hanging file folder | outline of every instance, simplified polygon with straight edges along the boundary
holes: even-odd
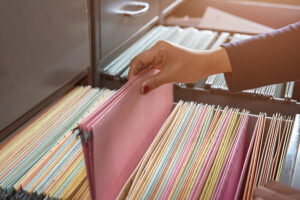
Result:
[[[138,164],[159,130],[170,113],[173,105],[173,95],[172,84],[166,84],[151,92],[146,95],[140,95],[140,86],[145,79],[157,73],[157,70],[145,70],[134,77],[109,99],[108,101],[98,108],[79,124],[84,150],[86,164],[91,191],[92,199],[115,199],[125,183]]]

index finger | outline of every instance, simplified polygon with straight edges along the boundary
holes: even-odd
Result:
[[[153,63],[156,55],[156,51],[153,47],[141,53],[132,59],[130,63],[130,67],[128,75],[128,79],[129,79],[133,76],[139,73],[142,69],[147,68]]]

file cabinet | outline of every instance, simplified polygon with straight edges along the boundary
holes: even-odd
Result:
[[[101,73],[102,66],[118,55],[147,31],[159,22],[159,18],[169,13],[183,1],[162,0],[148,1],[138,1],[137,5],[122,1],[98,0],[84,1],[78,0],[68,1],[47,1],[39,2],[31,0],[24,3],[1,1],[0,34],[0,74],[1,108],[0,140],[5,137],[26,122],[30,121],[30,117],[49,105],[53,100],[58,98],[74,85],[91,83],[92,75],[101,80],[96,86],[118,89],[127,81],[118,77],[111,77]],[[266,107],[272,112],[280,112],[285,110],[289,113],[299,113],[299,105],[297,101],[292,104],[288,102],[275,103],[266,99],[253,100],[247,97],[233,96],[203,89],[195,89],[184,86],[175,86],[175,100],[183,100],[196,101],[213,104],[226,104],[232,106],[239,105],[240,107],[258,111]],[[296,131],[293,135],[293,141],[288,160],[290,164],[284,176],[288,177],[284,183],[288,184],[296,179],[291,179],[295,170],[295,166],[299,166],[296,162],[297,148],[299,144],[299,138]],[[29,51],[23,51],[25,45]]]

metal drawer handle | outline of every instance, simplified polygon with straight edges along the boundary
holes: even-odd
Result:
[[[117,14],[119,14],[129,16],[134,16],[139,15],[145,13],[149,10],[149,3],[145,2],[129,1],[131,2],[127,2],[122,4],[120,9],[116,9],[114,12]],[[128,6],[136,6],[141,7],[141,9],[132,11],[130,10],[125,10],[121,8],[124,8]]]

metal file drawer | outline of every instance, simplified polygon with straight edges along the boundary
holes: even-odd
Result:
[[[153,20],[158,20],[159,8],[159,0],[128,1],[118,0],[101,0],[101,10],[100,14],[101,16],[100,35],[101,59],[104,58],[124,44],[128,40],[136,34],[141,30],[149,25]]]
[[[22,116],[75,78],[90,66],[90,56],[89,37],[87,5],[87,1],[77,0],[47,0],[43,1],[29,0],[20,2],[12,1],[1,1],[0,6],[0,89],[1,96],[0,105],[0,131],[7,127],[16,120],[21,118]]]

